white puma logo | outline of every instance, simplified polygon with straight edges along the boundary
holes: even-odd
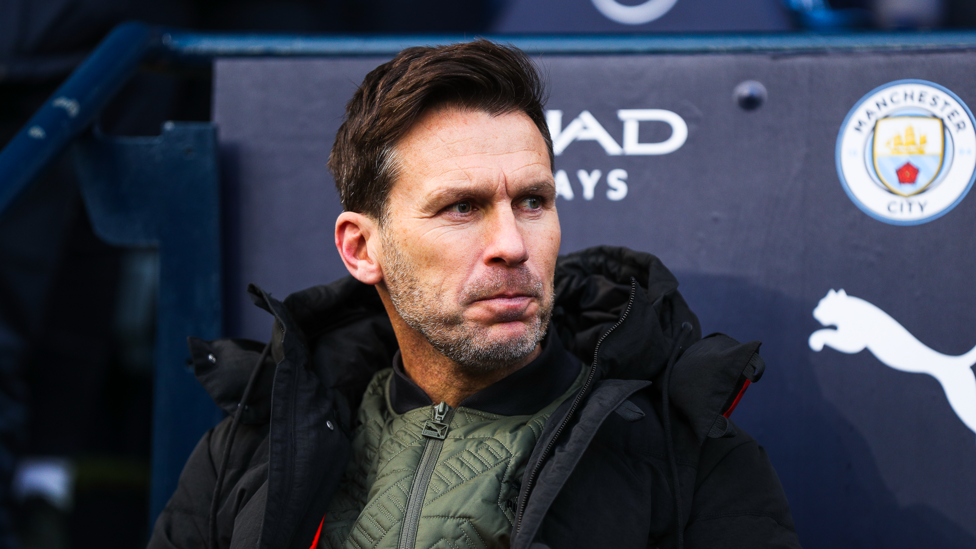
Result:
[[[830,290],[813,311],[813,316],[823,325],[837,327],[818,330],[809,336],[809,347],[815,351],[821,351],[827,345],[843,353],[854,354],[866,348],[880,361],[891,368],[905,372],[930,374],[939,381],[953,410],[968,428],[976,433],[976,379],[972,367],[976,362],[976,347],[961,356],[944,355],[927,347],[884,311],[865,300],[849,295],[842,289],[838,291]]]

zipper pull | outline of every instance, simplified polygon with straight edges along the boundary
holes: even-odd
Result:
[[[433,408],[434,418],[425,422],[422,434],[425,437],[439,440],[443,440],[447,437],[448,425],[444,423],[446,416],[452,408],[444,402],[442,402]]]
[[[443,401],[434,408],[434,421],[439,422],[443,422],[447,414],[452,408]]]

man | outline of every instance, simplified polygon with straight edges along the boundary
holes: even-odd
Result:
[[[186,466],[176,491],[156,525],[150,547],[459,547],[799,547],[786,499],[762,448],[726,418],[745,389],[764,369],[755,343],[742,345],[722,335],[702,339],[697,320],[677,291],[674,278],[654,256],[616,248],[596,248],[559,258],[560,228],[556,210],[552,146],[542,110],[542,87],[532,64],[520,51],[484,41],[434,48],[410,48],[369,74],[349,104],[329,161],[345,211],[336,219],[336,246],[352,277],[291,295],[282,304],[252,286],[251,297],[276,318],[269,345],[241,341],[191,342],[196,373],[217,403],[234,416],[204,436]]]

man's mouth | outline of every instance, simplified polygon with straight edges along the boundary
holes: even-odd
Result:
[[[472,304],[480,301],[503,300],[511,299],[516,300],[525,298],[532,299],[539,299],[543,291],[542,284],[528,278],[521,280],[497,281],[501,283],[492,284],[491,282],[480,284],[468,290],[462,300],[463,304]]]
[[[537,297],[534,293],[526,292],[501,292],[489,296],[476,298],[474,301],[502,300],[510,300],[529,299]]]
[[[472,313],[477,317],[496,322],[512,322],[524,320],[534,309],[533,304],[539,306],[544,290],[543,285],[526,270],[517,270],[504,273],[496,272],[480,280],[471,287],[462,301],[464,305],[473,307]]]
[[[524,318],[535,298],[525,293],[521,293],[505,292],[475,300],[473,304],[484,311],[485,309],[495,321],[506,322],[512,322],[520,320]]]

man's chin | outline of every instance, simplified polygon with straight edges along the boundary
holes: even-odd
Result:
[[[464,345],[441,349],[444,354],[466,369],[473,371],[487,372],[522,364],[536,356],[536,351],[546,329],[541,327],[541,321],[537,317],[526,321],[498,322],[488,325],[470,325],[463,331],[467,334]]]
[[[453,360],[463,369],[473,373],[487,373],[524,366],[538,355],[539,344],[533,340],[509,340],[500,342],[482,341],[475,345],[470,346],[461,354],[448,357]]]
[[[526,319],[520,318],[509,320],[498,320],[488,323],[477,323],[477,327],[470,328],[469,333],[476,334],[477,339],[490,343],[505,344],[510,341],[536,337],[540,330],[540,320],[536,317]]]

